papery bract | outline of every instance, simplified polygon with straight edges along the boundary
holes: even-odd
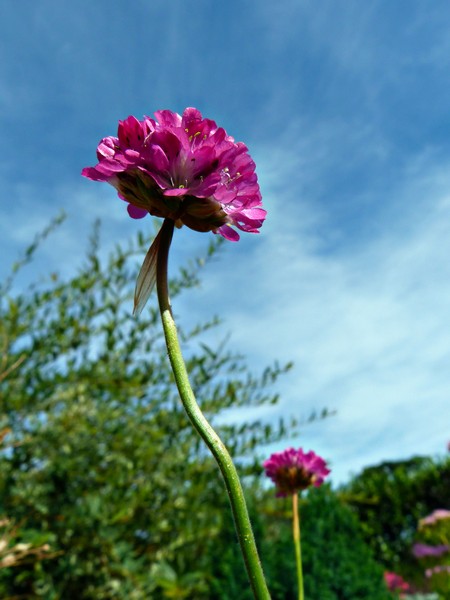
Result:
[[[303,490],[312,485],[317,487],[321,485],[326,477],[330,472],[323,458],[310,451],[305,453],[302,448],[297,449],[289,448],[284,451],[272,454],[263,464],[265,470],[265,474],[275,483],[277,490],[277,496],[284,496],[293,494]]]

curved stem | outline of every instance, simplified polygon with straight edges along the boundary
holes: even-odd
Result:
[[[175,323],[172,314],[168,290],[168,280],[167,275],[168,255],[173,233],[174,225],[173,220],[166,219],[162,227],[160,244],[157,263],[157,293],[164,332],[170,361],[182,403],[193,425],[207,445],[217,462],[225,482],[235,522],[236,529],[255,600],[270,600],[270,596],[264,576],[253,534],[242,488],[236,469],[225,446],[204,416],[196,400],[189,382],[187,370],[182,356]]]
[[[302,569],[301,544],[300,533],[300,521],[298,501],[298,495],[296,491],[292,496],[293,512],[293,534],[295,551],[296,561],[297,574],[298,586],[298,600],[304,600],[303,572]]]

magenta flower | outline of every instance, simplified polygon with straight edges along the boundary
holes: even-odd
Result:
[[[322,484],[325,478],[330,472],[326,465],[326,462],[312,451],[305,453],[301,447],[297,451],[293,448],[289,448],[284,451],[272,454],[263,464],[265,470],[265,474],[274,482],[277,488],[277,496],[285,496],[294,494],[305,489],[311,485],[318,487]]]
[[[426,569],[425,574],[427,578],[431,577],[435,574],[442,573],[446,573],[450,574],[450,565],[439,565]]]
[[[390,591],[407,592],[411,591],[411,586],[399,575],[393,572],[384,572],[384,578],[387,586]]]
[[[105,137],[99,144],[97,150],[98,164],[94,167],[87,167],[82,170],[82,175],[92,180],[108,182],[117,189],[119,197],[128,203],[127,211],[132,218],[142,218],[148,214],[170,220],[178,227],[184,225],[196,231],[216,233],[231,241],[238,241],[239,235],[235,228],[245,232],[258,233],[266,217],[266,211],[262,208],[260,191],[254,164],[244,143],[237,142],[213,121],[202,117],[201,113],[195,108],[186,108],[181,116],[168,110],[162,110],[155,113],[156,120],[146,116],[141,122],[131,115],[119,124],[117,137]],[[150,295],[156,279],[156,263],[162,235],[160,231],[149,250],[139,273],[135,292],[134,311],[139,313]]]
[[[442,545],[434,546],[421,543],[417,543],[413,545],[412,552],[416,558],[420,558],[428,556],[440,556],[450,551],[450,545]]]
[[[261,196],[254,164],[244,143],[237,143],[211,120],[203,118],[196,108],[186,108],[181,116],[168,110],[162,110],[155,113],[156,120],[146,116],[141,122],[132,116],[119,122],[118,137],[106,137],[100,143],[97,149],[98,164],[94,167],[83,168],[82,175],[92,180],[108,182],[116,188],[120,198],[127,202],[129,215],[134,218],[142,218],[149,213],[154,216],[173,219],[178,227],[185,225],[199,232],[213,231],[232,241],[238,241],[239,235],[233,226],[245,232],[258,233],[267,213],[261,206]]]
[[[445,509],[437,509],[431,513],[431,514],[424,518],[419,521],[419,529],[425,526],[432,525],[441,520],[450,518],[450,511]]]

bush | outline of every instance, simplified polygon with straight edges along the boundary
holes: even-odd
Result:
[[[26,533],[37,532],[50,541],[53,558],[0,571],[0,597],[71,598],[96,600],[166,598],[209,598],[215,575],[211,557],[204,551],[207,544],[224,548],[221,539],[229,510],[221,476],[181,407],[168,363],[158,312],[153,303],[137,320],[131,314],[133,289],[137,270],[136,256],[143,257],[151,241],[140,235],[125,249],[119,246],[104,263],[99,259],[97,230],[86,259],[76,276],[62,282],[55,273],[23,293],[12,294],[9,283],[3,287],[0,305],[0,431],[7,431],[0,457],[0,515],[6,515]],[[265,390],[286,368],[274,365],[257,377],[250,373],[243,358],[227,349],[225,343],[211,348],[201,342],[201,334],[219,322],[213,316],[209,322],[180,330],[193,386],[205,413],[214,423],[224,409],[274,404],[278,396]],[[256,445],[277,440],[287,428],[283,422],[278,428],[256,420],[242,424],[217,427],[234,455],[250,457]],[[199,260],[181,271],[171,282],[172,298],[198,283]],[[208,259],[218,250],[216,243],[208,249]],[[35,250],[35,244],[26,253],[25,263]]]
[[[387,600],[391,598],[384,583],[382,567],[376,563],[370,550],[364,542],[358,521],[348,508],[342,503],[328,485],[324,485],[320,488],[310,490],[300,506],[303,567],[305,590],[305,597],[309,600]],[[265,512],[266,540],[263,544],[263,556],[267,565],[266,569],[274,591],[273,600],[295,600],[297,596],[295,561],[291,527],[291,498],[270,500]]]

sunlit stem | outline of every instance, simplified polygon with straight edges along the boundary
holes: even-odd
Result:
[[[188,375],[179,344],[176,326],[172,314],[169,296],[167,271],[169,250],[173,234],[174,222],[167,218],[163,224],[157,262],[157,288],[159,305],[168,353],[174,375],[182,403],[193,425],[207,445],[214,457],[223,476],[230,501],[238,538],[255,600],[270,600],[270,596],[264,576],[253,534],[242,488],[236,469],[226,448],[201,411],[189,382]]]
[[[304,600],[303,572],[302,569],[301,543],[300,532],[300,518],[298,502],[298,493],[296,492],[292,494],[293,531],[293,535],[295,551],[298,586],[298,600]]]

